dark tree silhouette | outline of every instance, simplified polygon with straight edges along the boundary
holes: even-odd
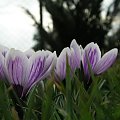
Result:
[[[98,43],[101,48],[105,47],[104,46],[104,41],[106,36],[108,32],[111,28],[111,23],[113,19],[111,12],[110,13],[109,8],[107,12],[106,19],[104,20],[102,20],[101,13],[101,5],[103,1],[104,0],[38,0],[40,5],[40,23],[36,23],[38,31],[35,35],[34,38],[37,42],[37,43],[34,48],[36,50],[45,48],[49,45],[51,49],[52,50],[56,50],[58,54],[59,53],[60,53],[63,48],[69,45],[72,40],[72,39],[76,39],[79,44],[83,44],[81,45],[84,46],[90,42],[92,41]],[[43,28],[42,21],[42,9],[44,6],[49,13],[50,13],[52,21],[53,21],[53,30],[54,31],[48,32]]]
[[[113,18],[114,24],[116,21],[116,25],[115,25],[117,28],[118,29],[114,31],[116,32],[113,32],[111,36],[108,36],[106,40],[107,40],[108,44],[108,46],[106,46],[110,48],[117,47],[120,51],[120,0],[114,0],[112,4],[109,6],[113,8],[113,11],[108,14],[112,17],[110,18]]]

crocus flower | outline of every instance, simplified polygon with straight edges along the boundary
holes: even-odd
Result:
[[[74,39],[71,43],[70,48],[68,47],[64,48],[57,59],[57,61],[55,69],[55,75],[57,80],[61,80],[65,79],[66,75],[66,56],[68,59],[68,63],[71,69],[71,76],[73,72],[74,74],[74,72],[76,68],[80,68],[80,64],[82,56],[81,58],[81,51],[80,47]]]
[[[98,45],[92,42],[90,43],[84,48],[82,60],[83,67],[85,76],[89,79],[88,80],[90,79],[90,73],[88,67],[88,63],[90,63],[91,68],[92,72],[96,75],[98,75],[104,72],[110,67],[111,67],[111,66],[114,62],[117,56],[118,52],[119,51],[115,48],[111,50],[106,53],[101,57],[101,53],[100,49]]]
[[[52,53],[48,51],[39,51],[35,52],[31,55],[32,54],[27,54],[22,52],[18,50],[11,49],[8,53],[7,51],[5,62],[5,72],[8,80],[10,84],[12,84],[16,91],[19,97],[21,97],[27,94],[32,87],[40,81],[46,78],[50,73],[53,68],[54,65],[57,58],[56,57],[56,52]]]

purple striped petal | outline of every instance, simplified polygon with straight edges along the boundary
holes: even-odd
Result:
[[[90,75],[88,67],[88,60],[89,60],[91,67],[92,70],[94,70],[94,68],[97,63],[100,59],[101,57],[101,53],[98,45],[93,43],[92,41],[91,43],[90,43],[84,48],[82,61],[83,65],[84,72],[87,78],[88,77],[89,79]]]
[[[48,52],[44,51],[39,51],[37,52],[33,55],[31,56],[29,60],[29,64],[27,72],[28,72],[27,75],[26,84],[25,82],[24,93],[26,90],[30,90],[32,86],[33,86],[38,82],[41,80],[46,79],[44,78],[49,77],[47,76],[51,74],[50,73],[55,63],[56,59],[56,53],[51,53],[50,55],[50,52],[46,51]]]
[[[114,62],[116,59],[118,52],[119,51],[115,48],[109,51],[110,52],[105,53],[101,59],[97,64],[94,69],[95,73],[96,75],[97,73],[97,75],[102,73],[106,71],[110,66],[111,68],[111,66]]]
[[[77,40],[72,40],[71,45],[70,43],[70,48],[73,48],[74,50],[74,58],[76,66],[75,64],[75,66],[78,68],[80,68],[80,64],[82,59],[82,51],[81,46],[78,45],[76,41]]]
[[[70,66],[72,71],[74,71],[76,67],[75,68],[74,57],[74,52],[73,48],[69,49],[68,47],[66,48],[64,48],[61,53],[57,59],[57,61],[55,71],[55,76],[58,78],[55,78],[61,80],[65,79],[66,75],[66,57],[68,57],[68,62]]]
[[[55,76],[57,76],[57,78],[63,80],[65,78],[66,72],[66,48],[64,48],[57,59],[57,61],[55,69]]]
[[[43,75],[42,79],[43,79],[48,76],[50,75],[51,70],[54,70],[54,68],[56,65],[57,57],[56,52],[52,53],[45,51],[46,55],[45,67],[44,68]],[[48,55],[49,53],[49,57]]]
[[[63,80],[65,78],[66,74],[66,53],[67,49],[70,49],[68,48],[64,48],[57,59],[56,68],[55,69],[55,73],[58,78],[58,79]]]
[[[11,84],[17,85],[24,86],[26,71],[28,63],[28,58],[24,55],[25,54],[17,50],[11,49],[6,55],[5,63],[5,67],[8,80]]]

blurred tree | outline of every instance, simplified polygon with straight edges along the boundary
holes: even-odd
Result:
[[[106,48],[110,49],[115,47],[118,48],[119,52],[120,50],[120,26],[119,24],[119,29],[112,35],[107,37],[106,41],[107,45],[106,43]]]
[[[104,41],[107,34],[111,27],[111,23],[113,19],[113,18],[109,10],[107,11],[106,18],[103,20],[101,16],[101,5],[103,1],[104,0],[38,0],[40,5],[40,23],[36,23],[38,31],[35,35],[34,38],[37,42],[37,43],[34,48],[36,50],[44,48],[45,49],[48,45],[51,49],[52,50],[56,50],[58,54],[59,53],[60,53],[63,48],[69,45],[72,39],[76,39],[78,43],[83,45],[84,46],[90,42],[92,41],[98,43],[101,48],[104,46]],[[52,21],[53,21],[53,29],[51,32],[47,32],[43,27],[42,22],[42,9],[44,6],[49,13],[50,13]],[[115,0],[117,1],[119,0]]]
[[[114,23],[116,23],[116,28],[117,30],[115,32],[114,31],[110,37],[109,35],[107,39],[109,48],[117,47],[120,51],[120,0],[114,0],[110,7],[114,8],[113,9],[113,10],[110,14],[110,15],[113,19]]]

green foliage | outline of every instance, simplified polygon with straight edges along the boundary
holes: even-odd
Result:
[[[10,100],[7,93],[8,92],[4,83],[5,82],[0,81],[0,119],[3,120],[12,120],[12,115],[11,111]]]
[[[94,76],[92,75],[92,83],[87,90],[84,86],[83,77],[79,72],[77,69],[75,73],[72,77],[71,75],[71,71],[69,66],[67,64],[67,71],[66,80],[62,81],[54,81],[54,78],[47,79],[36,86],[32,89],[26,98],[16,98],[19,100],[12,99],[15,97],[11,97],[11,94],[7,94],[12,90],[9,88],[3,83],[5,82],[0,81],[0,119],[3,120],[21,120],[19,119],[28,120],[119,120],[120,118],[120,73],[120,60],[117,60],[116,64],[105,73],[103,75],[99,76]],[[21,110],[22,108],[23,114],[23,116],[19,116],[22,114],[19,114]],[[18,107],[19,105],[21,109],[16,108]],[[91,72],[92,73],[91,69],[89,68]]]

